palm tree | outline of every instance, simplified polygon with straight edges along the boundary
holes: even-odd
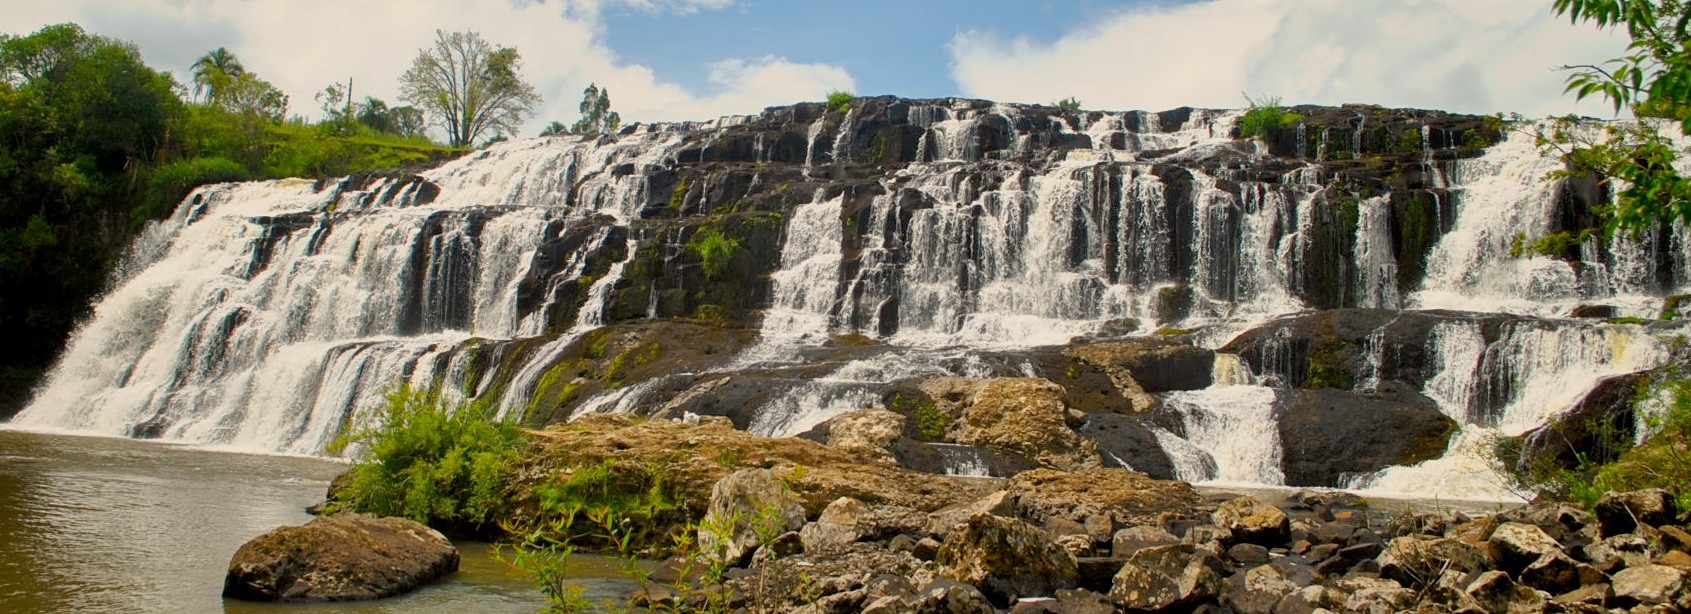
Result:
[[[197,60],[193,66],[194,95],[198,96],[204,93],[204,99],[207,104],[213,103],[229,81],[244,74],[244,67],[231,51],[224,47],[218,47]]]

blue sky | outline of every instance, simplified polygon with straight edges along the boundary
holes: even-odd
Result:
[[[1243,106],[1244,94],[1281,96],[1289,103],[1365,103],[1483,113],[1518,111],[1527,115],[1607,112],[1600,103],[1577,104],[1562,93],[1561,65],[1599,62],[1622,52],[1624,38],[1586,26],[1574,27],[1550,14],[1550,0],[902,0],[52,0],[0,0],[0,32],[23,34],[53,22],[76,21],[92,31],[137,43],[151,64],[184,74],[197,56],[222,45],[234,51],[249,68],[290,94],[292,113],[316,116],[315,94],[329,84],[353,79],[355,93],[397,101],[397,78],[438,30],[475,30],[497,44],[516,47],[524,58],[523,73],[547,102],[523,130],[525,136],[551,120],[574,121],[581,90],[590,82],[609,88],[624,121],[707,119],[823,97],[832,90],[917,97],[966,96],[1012,102],[1046,102],[1077,96],[1087,108],[1110,110]]]

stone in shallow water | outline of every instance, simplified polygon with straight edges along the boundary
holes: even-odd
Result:
[[[458,569],[459,553],[444,536],[422,524],[403,518],[379,518],[355,514],[339,514],[317,518],[303,526],[284,526],[249,541],[233,555],[225,580],[223,596],[245,600],[295,602],[364,600],[392,596],[414,590]]]

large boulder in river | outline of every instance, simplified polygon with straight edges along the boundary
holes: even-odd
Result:
[[[1176,479],[1173,462],[1161,446],[1153,429],[1154,423],[1146,416],[1134,416],[1111,413],[1092,413],[1086,415],[1081,425],[1075,429],[1078,434],[1096,442],[1106,465],[1142,472],[1158,479]]]
[[[255,538],[243,545],[233,556],[225,578],[224,597],[256,601],[307,602],[375,599],[405,593],[434,581],[458,568],[460,559],[457,550],[441,533],[408,519],[345,513],[315,518],[304,526],[284,526]]]
[[[1063,400],[1065,390],[1050,381],[1036,378],[998,378],[986,382],[965,412],[955,435],[955,442],[1017,454],[1044,467],[1073,471],[1101,467],[1101,459],[1096,444],[1078,435],[1069,425],[1069,411]]]
[[[1283,449],[1282,467],[1286,485],[1337,487],[1347,475],[1371,473],[1392,465],[1409,465],[1441,456],[1457,425],[1441,412],[1433,401],[1411,390],[1400,391],[1396,394],[1360,394],[1330,389],[1284,391],[1280,396],[1284,401],[1277,425]]]

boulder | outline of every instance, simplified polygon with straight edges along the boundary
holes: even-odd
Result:
[[[1603,377],[1572,406],[1549,421],[1522,434],[1517,457],[1512,459],[1515,469],[1536,477],[1550,478],[1552,473],[1563,470],[1576,470],[1581,463],[1602,464],[1612,462],[1634,442],[1637,421],[1635,404],[1641,388],[1651,379],[1653,372],[1647,371]]]
[[[1389,580],[1366,576],[1358,576],[1344,578],[1336,586],[1336,590],[1345,595],[1342,611],[1366,614],[1394,614],[1405,611],[1413,605],[1416,597],[1416,592]]]
[[[1231,531],[1234,539],[1238,541],[1273,547],[1285,544],[1289,536],[1290,519],[1282,509],[1250,496],[1244,496],[1226,502],[1220,505],[1212,515],[1212,522]]]
[[[1162,610],[1193,605],[1216,597],[1220,592],[1224,582],[1217,569],[1222,563],[1189,545],[1183,544],[1142,549],[1129,557],[1115,577],[1109,598],[1119,606],[1131,610]]]
[[[1684,586],[1687,576],[1686,571],[1671,567],[1659,565],[1642,565],[1621,570],[1613,576],[1611,586],[1616,601],[1623,605],[1671,603]]]
[[[234,554],[227,571],[223,592],[224,597],[255,601],[305,602],[376,599],[405,593],[432,582],[458,569],[459,553],[444,536],[422,524],[403,518],[379,518],[349,513],[317,517],[303,526],[284,526],[248,541]]]
[[[1085,523],[1092,515],[1109,517],[1115,526],[1127,526],[1160,524],[1159,518],[1166,513],[1189,514],[1199,505],[1199,497],[1189,484],[1184,482],[1155,480],[1143,474],[1122,469],[1107,468],[1078,472],[1062,472],[1042,469],[1023,472],[1010,479],[1009,492],[1016,502],[1020,514],[1036,524],[1044,524],[1048,518],[1061,517]]]
[[[861,453],[868,457],[891,458],[895,445],[905,434],[907,419],[903,414],[885,410],[866,409],[842,414],[829,421],[826,445],[842,450]]]
[[[1500,568],[1512,574],[1517,574],[1529,565],[1547,555],[1561,553],[1559,544],[1537,526],[1513,522],[1504,522],[1493,531],[1488,543],[1491,547]]]
[[[1180,544],[1180,539],[1165,530],[1157,527],[1145,526],[1136,526],[1117,531],[1112,538],[1112,555],[1116,557],[1127,557],[1140,550],[1148,547]]]
[[[1546,604],[1546,598],[1536,590],[1515,583],[1507,573],[1495,569],[1481,573],[1469,583],[1464,592],[1477,603],[1487,614],[1527,614],[1543,612]]]
[[[1173,462],[1162,448],[1146,417],[1107,413],[1091,413],[1086,415],[1080,426],[1075,429],[1078,434],[1096,443],[1106,466],[1123,468],[1144,473],[1158,479],[1176,479]]]
[[[1519,573],[1520,584],[1556,595],[1585,585],[1602,582],[1605,578],[1602,573],[1589,565],[1574,560],[1560,551],[1545,553]]]
[[[1048,380],[1036,378],[1000,378],[987,381],[964,413],[954,437],[956,442],[1017,454],[1041,466],[1068,471],[1075,471],[1101,467],[1101,459],[1096,444],[1078,435],[1068,424],[1069,412],[1063,400],[1064,389]]]
[[[1051,595],[1056,589],[1077,587],[1078,573],[1074,558],[1037,528],[1019,520],[979,512],[970,518],[967,524],[947,537],[940,549],[936,560],[943,576],[978,587],[997,604],[1006,605],[1020,597]]]
[[[806,521],[803,506],[773,470],[767,469],[743,469],[724,477],[713,486],[706,514],[700,522],[698,538],[699,547],[706,557],[714,561],[734,566],[744,565],[765,536],[774,536],[801,529]]]
[[[907,598],[907,609],[892,609],[887,612],[908,612],[914,614],[993,614],[996,610],[988,598],[977,588],[968,584],[946,579],[938,579],[921,588],[915,597]]]
[[[1282,405],[1276,424],[1283,450],[1282,467],[1286,485],[1336,487],[1348,476],[1371,473],[1396,465],[1410,465],[1441,456],[1457,426],[1430,399],[1413,390],[1399,390],[1394,393],[1358,393],[1328,389],[1281,391]]]
[[[956,529],[966,524],[975,514],[986,513],[1009,518],[1017,517],[1016,500],[1010,492],[1006,490],[994,492],[976,500],[943,508],[928,515],[927,532],[942,539],[948,536]]]
[[[1493,568],[1493,562],[1486,552],[1471,543],[1451,538],[1425,538],[1413,536],[1395,538],[1388,543],[1383,551],[1376,559],[1380,566],[1380,577],[1391,579],[1411,587],[1420,587],[1436,580],[1443,571],[1448,569],[1463,573],[1475,573]]]
[[[1602,536],[1607,537],[1631,532],[1641,523],[1652,527],[1672,523],[1679,514],[1673,496],[1664,489],[1655,488],[1621,493],[1610,492],[1604,494],[1593,509],[1598,521]]]
[[[871,535],[870,518],[871,511],[866,504],[854,498],[843,497],[836,500],[827,507],[815,522],[804,525],[798,534],[805,551],[814,552],[830,549],[856,542]]]
[[[1232,576],[1228,581],[1227,589],[1224,593],[1224,601],[1240,614],[1273,614],[1276,605],[1286,596],[1301,589],[1298,585],[1284,577],[1277,568],[1267,565],[1259,565]]]
[[[1073,346],[1066,353],[1102,368],[1124,390],[1141,387],[1144,391],[1157,392],[1180,390],[1195,390],[1210,387],[1216,352],[1206,349],[1158,338],[1134,338],[1124,340]]]

